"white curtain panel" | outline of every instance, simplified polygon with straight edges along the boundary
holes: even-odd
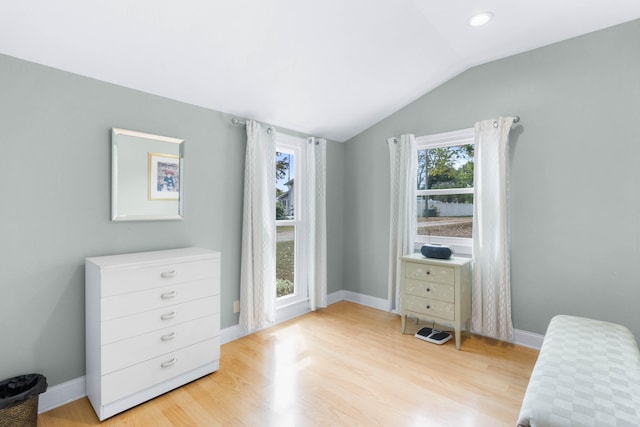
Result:
[[[264,327],[275,320],[275,306],[276,286],[275,282],[276,250],[275,205],[275,130],[271,128],[263,128],[259,122],[246,121],[247,141],[245,160],[243,220],[241,257],[240,300],[240,327],[245,332],[251,332]]]
[[[415,136],[411,134],[401,135],[399,142],[396,138],[390,138],[387,142],[390,153],[390,218],[388,291],[389,311],[398,311],[400,307],[400,257],[414,252],[415,235],[417,231],[416,207],[417,177],[417,157]]]
[[[305,157],[306,163],[305,172],[307,179],[307,187],[304,192],[306,197],[302,209],[303,218],[308,218],[307,237],[307,252],[306,256],[310,307],[312,311],[327,306],[327,259],[326,226],[326,140],[310,137],[305,147]]]
[[[475,124],[474,206],[473,231],[473,274],[472,297],[472,330],[483,335],[506,341],[513,340],[513,329],[511,312],[510,251],[508,223],[509,197],[509,134],[514,117],[501,117],[496,120],[486,120]]]

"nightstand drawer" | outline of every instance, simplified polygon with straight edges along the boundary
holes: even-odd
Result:
[[[128,316],[118,318],[107,321],[101,323],[102,344],[104,345],[153,331],[193,320],[210,315],[216,314],[220,312],[220,297],[218,295],[208,297],[169,306]]]
[[[139,363],[213,337],[219,335],[219,315],[212,315],[177,325],[109,344],[102,347],[102,376],[110,373]]]
[[[449,303],[422,297],[402,295],[402,312],[409,311],[418,314],[437,317],[443,319],[450,320],[454,320],[455,316],[455,306],[453,303]]]
[[[452,285],[455,283],[455,270],[454,268],[442,266],[407,262],[405,265],[405,278],[433,282],[442,283]]]
[[[406,279],[403,285],[403,292],[409,295],[411,295],[430,298],[451,303],[455,302],[455,289],[453,285],[410,279]]]
[[[150,360],[128,368],[103,376],[101,386],[103,405],[116,400],[136,393],[147,388],[219,359],[220,351],[219,336]]]
[[[219,272],[219,268],[218,263],[207,260],[201,261],[174,263],[169,263],[161,265],[134,269],[107,269],[102,272],[102,285],[100,291],[100,295],[104,297],[158,287],[169,286],[181,283],[189,282],[206,278],[210,279],[218,276]]]

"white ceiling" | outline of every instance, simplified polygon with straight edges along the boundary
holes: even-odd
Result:
[[[212,0],[0,0],[0,53],[158,95],[343,142],[470,67],[640,17],[640,0]],[[488,9],[496,16],[487,26],[476,28],[467,25],[471,14]]]

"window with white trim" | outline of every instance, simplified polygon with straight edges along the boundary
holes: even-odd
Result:
[[[417,215],[416,246],[417,251],[425,242],[450,246],[459,255],[471,255],[474,193],[474,128],[462,130],[418,137],[416,139],[418,163],[416,184],[417,188],[416,211]]]
[[[305,242],[303,238],[305,222],[299,204],[301,197],[300,190],[305,187],[303,182],[304,178],[302,168],[303,162],[303,149],[306,139],[283,134],[276,134],[276,160],[275,165],[276,195],[276,308],[287,306],[308,299],[308,289],[303,279],[306,266],[305,260],[300,255],[303,251]]]

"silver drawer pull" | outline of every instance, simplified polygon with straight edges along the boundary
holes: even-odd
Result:
[[[170,367],[170,366],[174,365],[177,361],[177,359],[175,357],[170,360],[162,363],[161,362],[161,367],[164,368]]]
[[[172,319],[176,317],[176,312],[169,312],[171,313],[166,313],[161,315],[161,320],[168,320]]]
[[[177,334],[175,333],[177,332],[172,332],[172,333],[161,336],[161,340],[164,341],[168,341],[175,338]]]
[[[175,276],[177,271],[173,270],[172,271],[164,272],[161,273],[161,278],[165,279],[170,278],[176,277]]]
[[[161,298],[164,299],[170,299],[175,297],[176,296],[176,292],[175,291],[171,291],[169,292],[165,292],[161,294]]]

